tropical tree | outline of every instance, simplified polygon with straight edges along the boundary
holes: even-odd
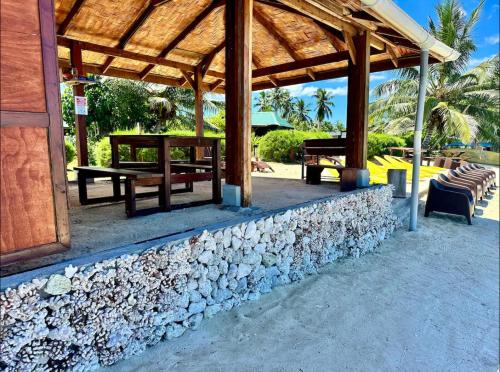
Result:
[[[259,94],[257,98],[257,103],[256,101],[255,106],[259,112],[264,112],[272,111],[272,102],[270,93],[264,90],[259,92]]]
[[[149,100],[150,107],[157,115],[159,119],[156,126],[155,131],[163,129],[193,129],[195,125],[195,103],[194,92],[189,89],[168,86],[159,91],[153,91]],[[224,102],[215,98],[208,93],[203,93],[203,108],[204,112],[214,114],[224,108]]]
[[[332,109],[334,106],[333,95],[326,90],[322,88],[318,88],[316,92],[313,96],[316,101],[316,119],[318,123],[318,128],[320,127],[324,120],[329,118],[333,115]]]
[[[294,103],[294,108],[291,114],[290,118],[293,122],[302,124],[303,122],[307,125],[309,125],[310,124],[312,120],[309,114],[311,111],[308,104],[302,99],[296,99]]]
[[[287,119],[289,118],[294,108],[293,104],[293,100],[291,96],[289,91],[283,88],[273,88],[270,93],[271,106],[273,110],[277,112],[283,117]]]
[[[471,37],[471,33],[479,18],[479,13],[485,1],[481,1],[468,18],[457,0],[446,0],[437,6],[438,22],[429,21],[430,32],[437,38],[461,53],[461,57],[457,61],[430,66],[424,113],[424,133],[423,148],[440,146],[450,138],[460,138],[464,143],[468,143],[483,131],[491,134],[491,122],[498,128],[499,113],[498,108],[498,88],[494,88],[491,83],[498,69],[498,56],[470,70],[466,70],[471,53],[476,49]],[[398,78],[385,82],[375,88],[374,95],[379,98],[370,105],[370,122],[373,130],[399,134],[410,131],[414,127],[419,81],[419,70],[415,68],[400,69]]]

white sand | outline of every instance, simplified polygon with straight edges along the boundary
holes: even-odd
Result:
[[[472,226],[467,226],[462,218],[434,214],[429,218],[420,217],[417,234],[401,229],[376,252],[358,259],[343,260],[325,267],[319,275],[312,276],[301,282],[277,288],[257,302],[245,304],[239,308],[204,321],[198,331],[189,331],[177,340],[160,343],[139,356],[119,363],[109,370],[118,371],[314,371],[337,370],[374,371],[388,370],[423,371],[496,371],[499,363],[499,190],[485,208],[480,208]]]

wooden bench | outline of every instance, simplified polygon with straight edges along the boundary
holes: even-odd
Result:
[[[163,186],[163,174],[136,170],[85,166],[73,167],[78,174],[79,201],[81,205],[86,205],[125,200],[125,207],[127,216],[131,217],[136,214],[136,198],[141,197],[147,197],[158,196],[160,192],[146,192],[137,194],[135,191],[136,186]],[[92,178],[106,178],[109,177],[119,182],[113,182],[113,196],[98,197],[89,199],[88,195],[87,184],[87,179]],[[121,195],[120,181],[120,177],[125,177],[125,195]]]
[[[321,173],[325,168],[336,169],[341,175],[344,168],[340,163],[330,165],[324,164],[320,164],[320,159],[335,156],[346,155],[346,138],[332,138],[330,139],[317,139],[305,140],[301,146],[302,158],[302,178],[304,178],[304,173],[306,173],[306,183],[311,184],[321,184]],[[303,171],[306,167],[306,172]]]

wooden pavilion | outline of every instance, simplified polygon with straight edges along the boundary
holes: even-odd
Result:
[[[456,59],[457,53],[434,39],[390,0],[195,0],[29,0],[25,1],[1,0],[1,56],[1,161],[1,250],[2,256],[49,253],[70,244],[64,154],[63,130],[60,109],[60,71],[69,68],[77,69],[79,75],[96,74],[189,88],[196,92],[196,135],[203,135],[202,93],[207,90],[226,94],[226,183],[241,191],[241,205],[248,206],[251,202],[250,163],[251,152],[250,135],[251,93],[256,90],[348,76],[347,166],[363,169],[366,163],[369,72],[419,65],[421,50],[429,50],[429,63],[436,63]],[[88,165],[85,116],[76,117],[79,165]],[[74,85],[75,95],[83,95],[83,85]]]

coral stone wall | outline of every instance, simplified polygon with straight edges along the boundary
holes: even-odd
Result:
[[[87,370],[102,365],[109,365],[119,360],[144,351],[145,347],[180,336],[188,329],[196,329],[203,319],[233,308],[248,300],[256,300],[275,286],[302,279],[305,275],[315,273],[319,267],[345,256],[359,256],[374,249],[378,244],[392,233],[398,222],[391,209],[391,188],[379,187],[335,198],[222,229],[204,232],[189,239],[154,247],[140,253],[126,255],[83,267],[68,266],[63,273],[33,280],[1,294],[0,319],[2,323],[1,338],[1,367],[10,370],[40,370],[70,368],[77,370]]]

